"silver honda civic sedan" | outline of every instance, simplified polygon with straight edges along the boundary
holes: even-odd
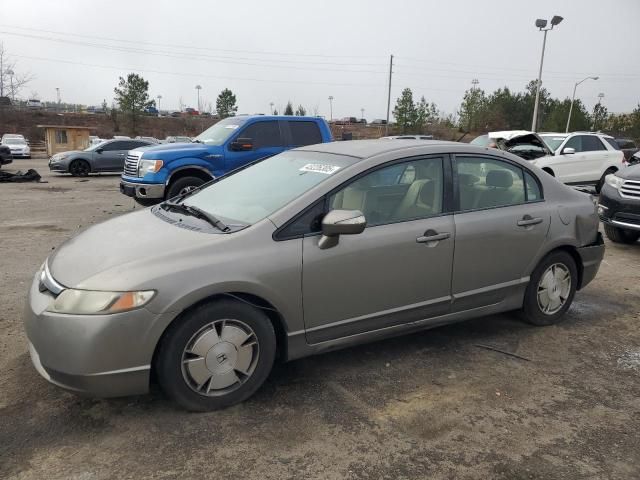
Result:
[[[64,243],[45,261],[31,285],[24,319],[32,362],[43,377],[62,387],[97,397],[147,393],[152,373],[166,394],[188,410],[203,411],[229,406],[250,397],[266,379],[276,359],[286,361],[334,349],[505,311],[518,310],[526,321],[538,326],[559,323],[577,293],[595,277],[604,253],[595,206],[590,195],[571,189],[520,158],[502,151],[449,142],[417,141],[389,142],[373,140],[314,145],[275,155],[152,208],[130,213],[91,227]]]

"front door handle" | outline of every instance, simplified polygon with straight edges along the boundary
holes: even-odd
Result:
[[[433,230],[427,230],[424,235],[416,238],[416,243],[427,243],[436,242],[450,238],[450,233],[447,232],[443,233],[438,233]]]
[[[521,227],[526,227],[535,225],[539,224],[543,222],[543,218],[534,218],[528,215],[525,215],[522,219],[517,222],[517,225]]]
[[[125,154],[124,153],[120,153],[120,154],[117,155],[119,156],[125,156]]]

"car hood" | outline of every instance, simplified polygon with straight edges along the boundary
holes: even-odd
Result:
[[[206,246],[209,250],[213,244],[229,239],[230,235],[204,233],[175,226],[159,218],[149,208],[137,212],[129,213],[90,227],[61,245],[48,260],[49,268],[53,277],[64,286],[72,288],[101,289],[114,288],[118,291],[137,283],[132,277],[142,277],[152,268],[166,268],[168,258],[179,259],[182,253],[188,250],[193,250]],[[115,283],[111,285],[105,285],[92,280],[108,272]]]
[[[534,160],[534,158],[529,158],[521,154],[517,151],[511,151],[519,145],[526,145],[530,144],[538,146],[545,152],[546,156],[553,156],[553,152],[549,148],[540,136],[534,132],[522,130],[511,131],[489,132],[488,137],[496,142],[500,149],[505,150],[528,160]]]
[[[615,174],[623,179],[632,180],[640,180],[640,165],[633,165],[622,169]]]
[[[137,151],[143,151],[143,158],[149,158],[168,159],[184,157],[201,157],[207,154],[211,153],[212,149],[222,149],[218,146],[206,146],[200,143],[172,143],[170,144],[161,144],[138,148]]]

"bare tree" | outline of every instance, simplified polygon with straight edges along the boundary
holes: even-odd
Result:
[[[16,70],[16,66],[17,62],[10,57],[2,42],[0,42],[0,97],[10,96],[14,101],[16,96],[34,77],[28,73],[18,73]]]

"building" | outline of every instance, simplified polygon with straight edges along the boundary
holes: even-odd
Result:
[[[88,148],[90,143],[89,137],[90,127],[78,126],[54,125],[38,125],[38,128],[45,128],[45,142],[47,155],[51,156],[57,153],[75,150],[82,150]]]

